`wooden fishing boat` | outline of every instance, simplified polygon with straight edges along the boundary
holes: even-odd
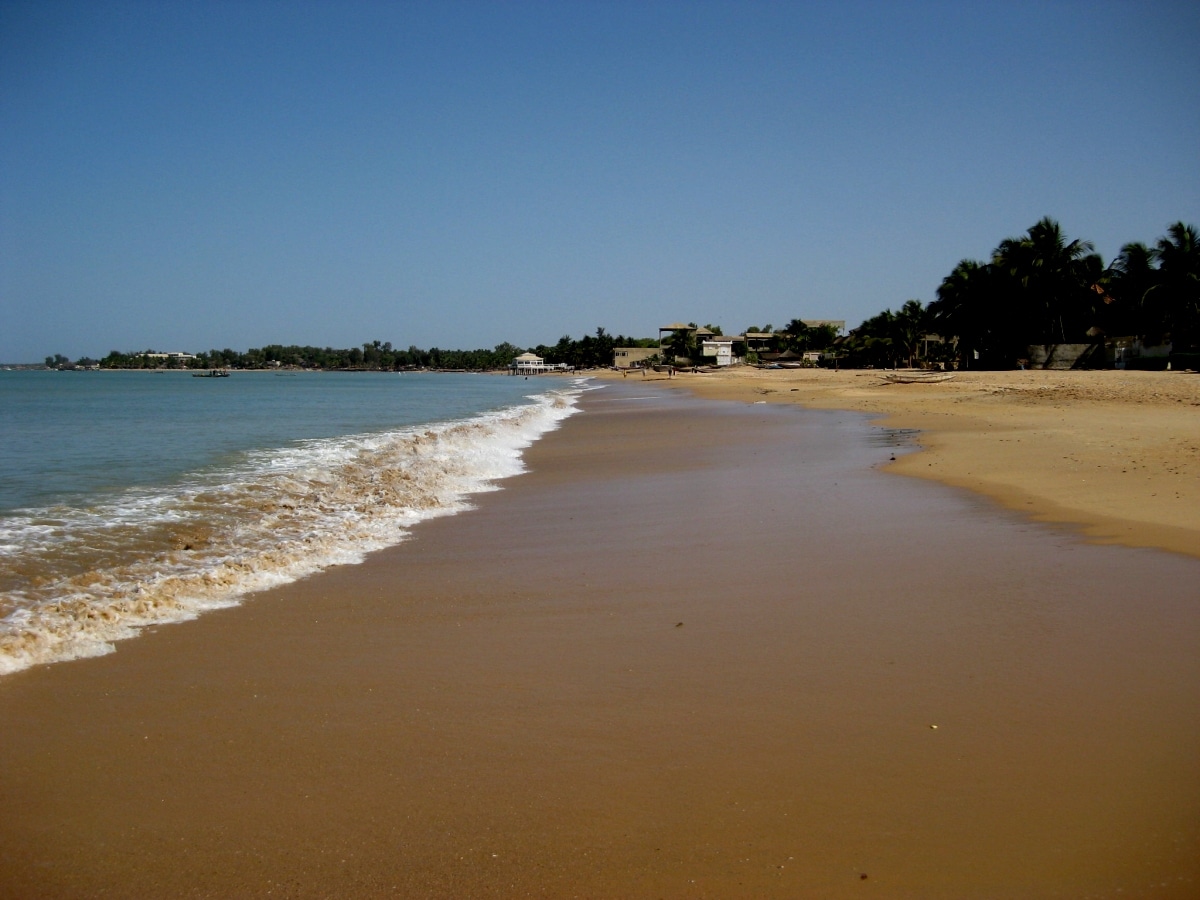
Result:
[[[883,372],[879,375],[885,382],[903,384],[930,383],[937,383],[949,381],[954,379],[954,373],[929,370],[912,370],[906,371]]]

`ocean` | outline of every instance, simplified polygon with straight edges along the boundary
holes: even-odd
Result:
[[[422,520],[467,509],[473,493],[497,489],[497,481],[521,472],[523,450],[573,412],[584,381],[555,378],[528,379],[486,375],[413,373],[234,372],[229,378],[192,378],[190,373],[3,371],[0,379],[0,676],[39,664],[104,654],[148,625],[182,621],[211,609],[237,604],[247,593],[283,584],[399,542]]]

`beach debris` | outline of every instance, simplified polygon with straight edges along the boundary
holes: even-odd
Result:
[[[935,724],[932,724],[928,727],[932,730],[938,730],[939,726]]]
[[[682,622],[677,622],[675,626],[676,628],[683,627],[684,623]]]

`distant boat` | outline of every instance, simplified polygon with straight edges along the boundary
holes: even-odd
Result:
[[[224,370],[214,369],[204,372],[196,372],[192,373],[192,377],[201,378],[222,378],[229,377],[230,373]]]

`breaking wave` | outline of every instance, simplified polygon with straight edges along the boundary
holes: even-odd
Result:
[[[360,562],[367,553],[398,543],[418,521],[467,509],[471,494],[496,489],[496,481],[522,472],[522,451],[574,411],[578,390],[552,392],[531,398],[532,403],[457,421],[384,432],[302,442],[290,447],[244,454],[234,464],[195,474],[168,487],[132,488],[90,508],[54,507],[24,510],[0,520],[0,676],[43,663],[100,655],[146,626],[188,620],[207,610],[234,605],[248,593],[290,582],[334,565]]]

